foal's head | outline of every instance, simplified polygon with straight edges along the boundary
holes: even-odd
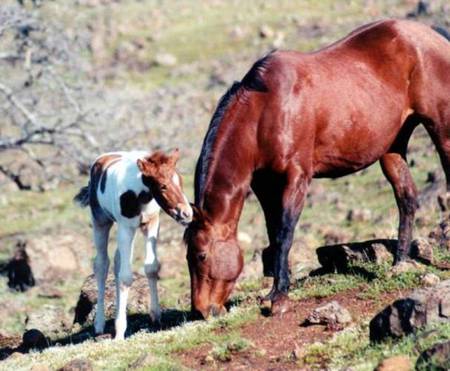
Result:
[[[179,152],[177,148],[171,154],[167,155],[162,152],[158,151],[147,157],[137,160],[138,167],[142,174],[142,179],[144,183],[150,190],[156,201],[164,211],[179,223],[186,225],[192,220],[193,211],[186,197],[183,192],[182,185],[182,181],[181,177],[176,170],[176,166],[179,156]]]
[[[194,213],[194,220],[186,230],[184,238],[187,245],[187,257],[191,281],[191,295],[192,309],[200,313],[205,319],[211,315],[216,316],[226,312],[224,305],[229,297],[237,279],[242,271],[243,265],[243,257],[242,252],[235,238],[231,237],[227,226],[214,225],[199,211],[195,208]]]

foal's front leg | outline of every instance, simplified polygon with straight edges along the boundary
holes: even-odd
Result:
[[[132,268],[131,264],[133,255],[134,240],[136,232],[135,228],[119,224],[117,233],[118,247],[115,256],[115,265],[114,269],[115,273],[116,291],[116,311],[115,328],[116,332],[115,339],[124,339],[124,336],[127,325],[127,312],[126,314],[128,293],[133,280]]]
[[[157,256],[157,241],[159,229],[159,211],[153,214],[145,216],[145,219],[141,225],[141,230],[145,238],[145,245],[146,253],[144,267],[145,273],[148,279],[150,291],[150,309],[149,314],[153,323],[160,324],[161,315],[161,311],[158,294],[157,284],[160,265]]]

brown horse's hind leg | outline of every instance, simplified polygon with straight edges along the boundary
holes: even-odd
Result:
[[[445,204],[446,202],[447,211],[450,211],[450,117],[448,123],[449,124],[439,126],[435,125],[430,121],[425,121],[424,125],[430,135],[435,146],[438,152],[444,171],[446,179],[446,194],[444,198]]]
[[[393,188],[399,211],[398,245],[394,260],[394,265],[406,259],[408,255],[412,236],[412,231],[415,213],[418,206],[417,199],[417,190],[405,159],[400,153],[386,153],[380,160],[381,165],[383,172]]]

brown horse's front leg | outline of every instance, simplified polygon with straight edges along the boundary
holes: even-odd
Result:
[[[307,178],[302,174],[296,174],[296,177],[288,177],[291,181],[287,183],[286,187],[283,194],[281,207],[279,211],[280,219],[276,229],[275,238],[275,244],[276,248],[274,256],[274,276],[273,287],[271,292],[272,310],[272,315],[281,315],[289,309],[288,292],[290,284],[288,258],[289,253],[293,240],[295,227],[302,210],[305,196],[311,178]]]
[[[394,260],[394,266],[408,258],[411,241],[413,224],[416,210],[418,206],[417,199],[417,190],[405,159],[400,153],[387,153],[382,157],[380,161],[383,172],[393,188],[399,211],[398,245]]]
[[[276,248],[271,245],[264,249],[263,249],[262,253],[263,273],[265,277],[274,277],[275,272],[275,268],[274,264],[275,262]]]

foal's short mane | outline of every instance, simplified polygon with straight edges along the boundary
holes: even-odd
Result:
[[[195,205],[201,207],[205,185],[209,168],[210,161],[213,154],[213,148],[218,131],[224,115],[229,104],[238,91],[246,91],[267,92],[268,90],[263,78],[266,68],[274,50],[268,54],[256,62],[240,82],[235,81],[233,84],[221,98],[214,113],[210,122],[209,127],[204,140],[199,158],[196,166],[195,175]]]

